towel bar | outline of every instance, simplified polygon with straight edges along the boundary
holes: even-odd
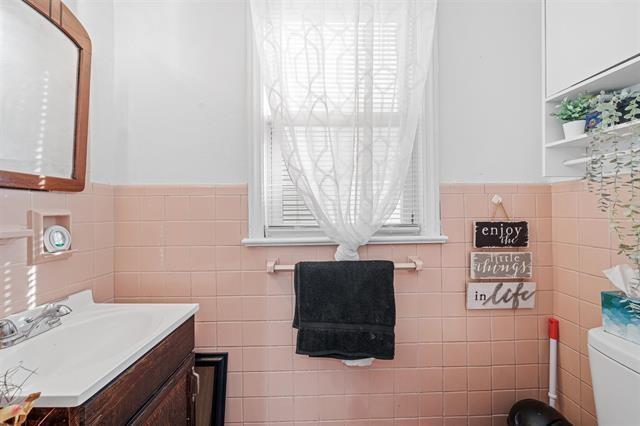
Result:
[[[415,256],[409,256],[408,258],[409,262],[405,263],[394,263],[394,269],[399,270],[414,270],[419,271],[423,269],[423,261]],[[274,259],[268,260],[266,265],[268,273],[272,273],[284,271],[294,271],[295,265],[282,265],[278,264],[278,258]]]

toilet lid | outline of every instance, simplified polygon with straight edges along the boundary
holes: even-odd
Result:
[[[610,358],[640,374],[640,345],[634,343],[606,332],[601,327],[589,330],[588,335],[588,341],[590,346]]]

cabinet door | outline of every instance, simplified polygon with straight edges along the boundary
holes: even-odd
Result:
[[[640,53],[640,0],[545,0],[546,29],[546,92],[549,96],[614,66]]]
[[[192,388],[194,361],[193,353],[187,358],[176,372],[161,388],[134,418],[130,423],[131,425],[142,426],[174,426],[191,425],[193,416],[193,403]]]

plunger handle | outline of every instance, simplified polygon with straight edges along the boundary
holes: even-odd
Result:
[[[557,345],[559,337],[559,321],[555,318],[552,317],[548,319],[549,349],[549,390],[548,394],[549,398],[549,405],[554,408],[556,407],[557,393]]]

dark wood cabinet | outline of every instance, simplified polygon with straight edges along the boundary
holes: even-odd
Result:
[[[193,316],[180,326],[91,398],[78,407],[36,408],[31,413],[28,419],[27,425],[128,425],[167,425],[176,426],[192,424],[195,387],[194,364],[194,321]]]
[[[193,420],[193,400],[194,390],[192,385],[193,381],[194,356],[192,354],[184,361],[182,365],[151,399],[128,424],[135,426],[169,426],[185,424],[194,424]]]

